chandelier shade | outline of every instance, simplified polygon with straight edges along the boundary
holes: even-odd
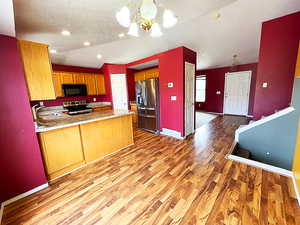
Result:
[[[130,19],[130,11],[128,7],[126,6],[125,6],[121,8],[121,10],[116,13],[116,18],[119,24],[124,27],[129,27],[131,22]]]

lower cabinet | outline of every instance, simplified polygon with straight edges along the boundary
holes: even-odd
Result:
[[[97,107],[92,110],[95,112],[99,112],[103,111],[112,110],[112,106],[105,106],[101,107]]]
[[[67,173],[87,163],[95,160],[133,144],[133,139],[132,116],[131,114],[83,124],[75,126],[48,131],[39,133],[39,138],[45,167],[48,179],[51,180]]]
[[[68,172],[76,168],[85,163],[84,158],[80,135],[80,131],[79,126],[74,126],[50,131],[44,132],[39,134],[40,141],[47,175],[50,180]]]
[[[88,162],[92,161],[112,153],[133,143],[132,117],[131,115],[108,119],[90,123],[80,125],[82,139],[82,143],[84,151],[85,159]]]

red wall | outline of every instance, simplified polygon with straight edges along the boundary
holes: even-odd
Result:
[[[47,182],[45,175],[39,147],[34,128],[24,76],[16,39],[8,36],[0,35],[0,69],[0,80],[1,86],[0,90],[1,98],[1,109],[0,113],[1,127],[0,131],[1,143],[0,172],[0,203],[17,195],[23,193]]]
[[[249,107],[248,114],[252,116],[253,110],[254,95],[256,79],[257,71],[257,63],[250,63],[252,64],[247,64],[235,66],[234,68],[230,67],[226,67],[210,69],[207,70],[197,71],[196,75],[206,75],[206,99],[204,103],[196,103],[196,108],[206,111],[211,112],[223,113],[224,90],[225,84],[225,73],[231,72],[246,71],[252,70],[250,93],[249,102]],[[216,94],[216,91],[221,91],[221,94],[219,95]]]
[[[286,16],[262,23],[262,27],[260,49],[258,69],[254,103],[254,118],[259,119],[262,115],[266,116],[272,114],[275,110],[279,110],[289,106],[291,99],[296,61],[297,54],[300,36],[300,11]],[[263,82],[268,82],[268,88],[262,88]]]
[[[139,64],[157,59],[159,60],[160,84],[160,127],[169,129],[174,130],[180,132],[183,137],[184,135],[184,60],[192,63],[196,63],[196,53],[184,47],[179,47],[174,49],[151,56],[128,64],[127,66],[137,65]],[[173,81],[174,87],[169,89],[166,84]],[[177,96],[177,101],[172,101],[170,100],[171,96]]]

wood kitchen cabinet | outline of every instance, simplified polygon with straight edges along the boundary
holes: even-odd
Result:
[[[112,110],[112,106],[104,106],[100,107],[97,107],[92,110],[95,112],[99,112],[103,111]]]
[[[61,73],[59,72],[53,72],[53,80],[55,91],[56,97],[62,97],[63,95],[62,88],[62,84]]]
[[[82,73],[73,73],[73,76],[74,84],[85,84],[85,75]]]
[[[39,136],[40,142],[47,175],[50,180],[53,179],[74,169],[86,163],[85,162],[81,142],[79,125],[50,131],[40,133]]]
[[[104,75],[101,74],[99,75],[96,74],[95,76],[96,88],[97,95],[105,95],[106,93],[105,82]]]
[[[153,78],[158,78],[159,76],[159,69],[157,68],[152,68],[154,69],[150,69],[137,72],[134,74],[135,80],[135,81],[144,80],[150,79]]]
[[[132,116],[130,115],[125,116],[104,120],[97,121],[92,123],[82,124],[80,126],[82,141],[83,148],[86,162],[90,162],[99,158],[105,156],[123,148],[133,144]]]
[[[87,87],[88,96],[89,95],[95,95],[97,94],[96,83],[95,75],[93,74],[85,74],[85,83]]]
[[[61,83],[64,84],[74,84],[73,73],[65,72],[59,74],[61,74]]]
[[[26,81],[29,94],[30,100],[41,100],[54,99],[56,98],[54,86],[52,78],[52,69],[48,51],[48,45],[28,41],[20,40],[19,39],[18,43],[24,68],[25,76]]]
[[[135,104],[131,104],[130,106],[132,113],[133,111],[132,120],[135,125],[136,123],[137,125],[137,105]]]

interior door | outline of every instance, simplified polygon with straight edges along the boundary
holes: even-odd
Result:
[[[111,83],[113,102],[113,106],[114,110],[128,110],[128,99],[127,88],[126,75],[124,74],[111,74],[110,79],[111,79]]]
[[[249,100],[249,96],[251,80],[251,71],[242,71],[244,72],[239,72],[229,73],[225,74],[225,81],[224,104],[224,114],[241,115],[247,115],[248,113]]]
[[[190,135],[188,134],[194,133],[195,129],[194,127],[195,113],[195,108],[194,104],[195,100],[195,65],[187,62],[185,62],[185,136]]]

